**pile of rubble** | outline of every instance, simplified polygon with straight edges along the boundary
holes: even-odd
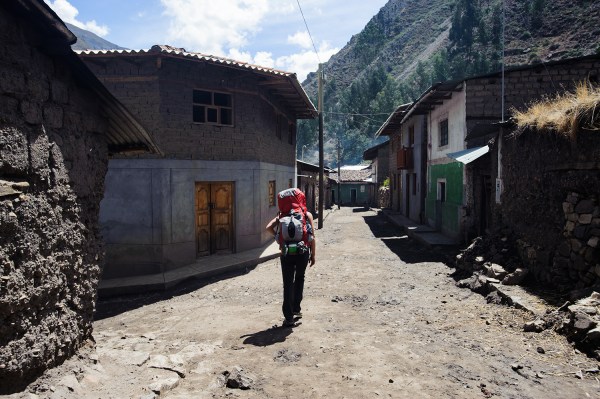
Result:
[[[525,285],[533,280],[539,281],[529,268],[522,265],[527,263],[533,249],[515,236],[510,229],[502,229],[485,237],[477,237],[469,247],[456,256],[456,278],[463,278],[457,282],[457,286],[470,289],[485,296],[488,302],[501,303],[525,309],[531,312],[534,319],[523,326],[524,331],[538,333],[551,328],[562,335],[584,352],[600,360],[600,293],[600,287],[594,286],[564,293],[565,299],[570,298],[563,305],[557,308],[546,304],[544,311],[534,310],[522,305],[520,298],[511,291],[509,286]]]

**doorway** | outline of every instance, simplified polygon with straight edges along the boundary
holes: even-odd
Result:
[[[356,204],[357,198],[357,190],[355,189],[351,189],[351,204],[354,205]]]
[[[409,218],[410,218],[410,198],[411,194],[410,185],[410,179],[411,175],[410,173],[406,173],[405,195],[406,199],[405,216]]]
[[[233,208],[234,186],[233,182],[197,182],[195,196],[196,229],[197,257],[199,257],[222,253],[230,253],[234,252],[233,225]]]

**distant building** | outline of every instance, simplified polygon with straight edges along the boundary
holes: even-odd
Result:
[[[168,46],[153,46],[150,50],[128,51],[83,51],[80,56],[112,93],[123,102],[148,130],[165,156],[126,156],[110,161],[105,196],[101,208],[102,231],[107,243],[107,263],[103,278],[116,278],[138,275],[156,275],[195,262],[201,269],[203,257],[225,253],[233,253],[263,246],[272,240],[264,227],[277,210],[276,193],[295,184],[296,166],[296,119],[314,118],[316,111],[294,74],[227,59],[189,52]]]
[[[353,165],[351,166],[342,166],[340,170],[341,178],[337,173],[331,173],[330,178],[335,182],[332,187],[332,196],[338,200],[341,205],[358,206],[375,206],[373,173],[370,165]],[[339,194],[338,192],[338,180],[340,184]]]

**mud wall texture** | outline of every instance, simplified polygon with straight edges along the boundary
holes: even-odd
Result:
[[[600,247],[598,243],[600,235],[600,136],[597,131],[580,130],[574,140],[552,132],[526,132],[515,138],[505,140],[502,155],[504,186],[501,206],[497,208],[504,224],[510,226],[519,236],[518,246],[521,258],[537,280],[564,289],[582,288],[600,284]]]
[[[47,368],[60,363],[72,354],[91,337],[95,298],[102,259],[102,247],[99,239],[97,219],[107,165],[107,148],[103,133],[106,126],[106,120],[99,116],[100,107],[95,97],[81,86],[71,74],[70,65],[60,56],[48,56],[34,44],[40,42],[26,22],[15,18],[0,7],[0,394],[20,389]]]

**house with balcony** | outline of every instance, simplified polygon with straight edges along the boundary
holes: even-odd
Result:
[[[162,151],[161,156],[129,155],[110,160],[105,192],[100,211],[102,232],[106,242],[107,263],[103,277],[107,279],[144,275],[158,276],[191,264],[201,272],[205,269],[205,259],[214,255],[236,253],[264,246],[273,241],[264,227],[277,211],[276,192],[294,185],[296,176],[296,120],[315,117],[316,110],[298,81],[295,74],[157,44],[148,50],[81,51],[78,55],[112,93],[138,118]]]

